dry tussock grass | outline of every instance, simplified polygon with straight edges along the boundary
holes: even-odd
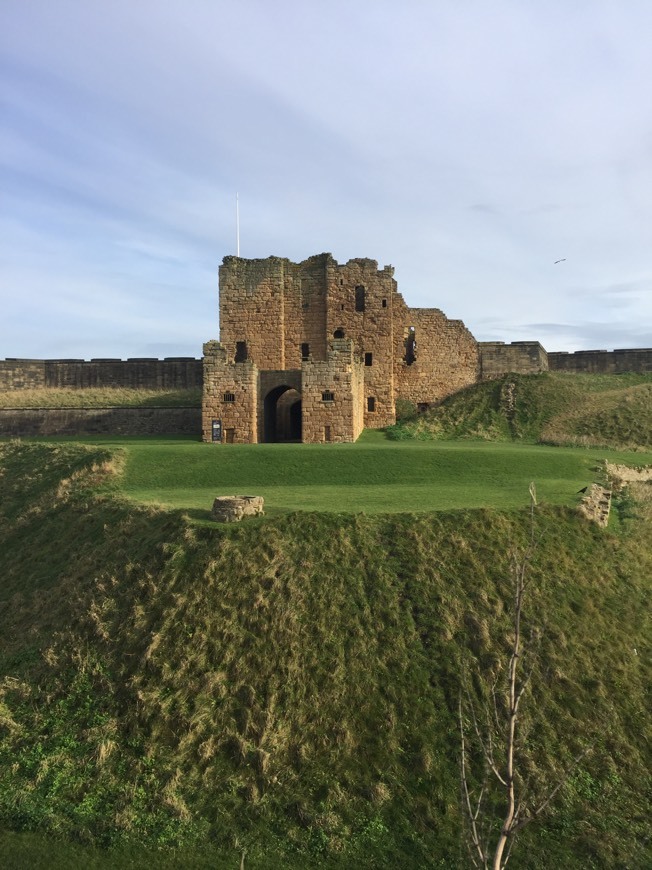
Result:
[[[17,693],[8,693],[8,716],[46,746],[47,765],[37,786],[45,788],[49,774],[75,763],[86,790],[95,790],[94,772],[112,795],[111,825],[137,829],[144,804],[157,806],[183,825],[200,816],[219,818],[231,836],[262,820],[304,843],[317,819],[333,850],[348,847],[362,818],[394,819],[402,831],[415,823],[433,842],[456,843],[454,795],[457,790],[455,713],[461,661],[468,655],[498,675],[509,628],[505,612],[510,547],[519,545],[527,534],[527,517],[463,511],[451,516],[353,518],[306,515],[270,521],[250,529],[188,529],[179,518],[106,500],[95,504],[96,515],[76,511],[75,493],[80,477],[62,506],[60,531],[74,521],[75,533],[56,569],[58,581],[51,596],[23,587],[20,620],[44,632],[30,641],[46,651],[32,673],[37,699],[16,715]],[[565,513],[542,510],[543,539],[535,572],[535,614],[550,623],[541,643],[544,661],[531,730],[542,752],[531,770],[534,782],[556,768],[558,748],[582,733],[602,740],[607,722],[613,753],[625,752],[618,730],[636,743],[644,676],[630,650],[641,627],[641,580],[650,558],[623,539],[586,529]],[[60,753],[35,715],[67,703],[66,720],[47,727],[85,735],[78,762]],[[37,560],[22,552],[5,570],[28,576]],[[589,832],[599,826],[584,803],[576,813]],[[641,757],[631,759],[632,780],[642,776]],[[101,713],[99,722],[87,718],[89,709]],[[30,536],[43,524],[32,521]]]

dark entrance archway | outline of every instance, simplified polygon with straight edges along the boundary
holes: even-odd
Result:
[[[274,388],[267,393],[264,400],[264,443],[271,443],[297,441],[302,441],[302,424],[301,395],[296,389],[285,384]]]

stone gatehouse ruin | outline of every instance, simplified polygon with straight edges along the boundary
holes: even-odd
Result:
[[[482,377],[479,345],[460,320],[450,320],[438,309],[409,308],[398,291],[392,266],[380,268],[372,259],[353,259],[341,266],[327,252],[298,263],[276,257],[249,260],[228,255],[220,268],[219,289],[220,340],[204,344],[203,405],[202,418],[203,440],[221,443],[248,443],[294,441],[310,443],[355,441],[364,428],[381,428],[396,422],[395,403],[399,396],[419,406],[437,401]]]
[[[509,373],[532,374],[548,371],[584,374],[652,373],[652,348],[549,352],[537,341],[476,341],[460,320],[450,320],[438,309],[408,308],[397,288],[392,267],[379,268],[373,259],[354,259],[341,266],[327,253],[297,263],[278,257],[250,260],[226,256],[220,269],[220,340],[206,343],[203,359],[185,357],[112,359],[0,359],[0,393],[8,397],[26,391],[44,391],[103,389],[203,391],[202,409],[193,395],[185,407],[124,407],[32,406],[7,400],[0,409],[0,436],[71,434],[189,434],[218,443],[355,441],[364,427],[381,428],[394,422],[397,398],[407,399],[423,410],[467,385]]]

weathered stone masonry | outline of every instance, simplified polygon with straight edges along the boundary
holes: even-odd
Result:
[[[126,360],[114,359],[93,359],[89,361],[77,359],[54,359],[48,360],[10,359],[0,360],[0,391],[6,392],[26,389],[116,387],[150,389],[184,389],[202,386],[202,360],[184,357],[171,357],[163,360],[143,358],[134,358]]]
[[[478,344],[461,321],[451,321],[438,309],[409,309],[398,291],[391,266],[379,270],[376,260],[354,259],[340,266],[330,254],[320,254],[297,264],[278,257],[256,260],[226,257],[220,269],[220,342],[210,341],[204,347],[203,439],[239,443],[298,439],[310,443],[355,441],[363,428],[381,428],[395,422],[395,400],[400,396],[419,404],[428,404],[478,380],[481,371]]]
[[[423,409],[467,385],[510,372],[529,374],[550,370],[573,373],[652,372],[652,348],[547,353],[538,341],[477,343],[461,321],[448,319],[439,309],[408,308],[397,288],[392,267],[379,268],[373,259],[354,259],[341,266],[327,253],[296,263],[277,257],[254,260],[226,257],[220,270],[220,340],[206,343],[203,358],[55,360],[0,359],[0,392],[39,389],[113,387],[155,389],[187,389],[204,385],[201,421],[195,409],[64,409],[1,410],[0,435],[92,432],[145,433],[202,433],[203,440],[239,443],[284,440],[315,442],[355,440],[364,427],[381,428],[394,422],[396,398],[405,398]]]

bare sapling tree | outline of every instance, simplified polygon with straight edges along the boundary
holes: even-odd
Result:
[[[483,705],[473,699],[469,690],[460,693],[458,713],[460,736],[460,774],[463,810],[467,824],[467,844],[473,865],[477,868],[500,870],[506,867],[517,833],[543,814],[578,764],[589,750],[585,750],[575,757],[567,771],[546,789],[536,802],[526,802],[527,795],[517,768],[517,734],[521,721],[521,703],[531,679],[535,662],[533,654],[540,638],[540,632],[531,631],[527,638],[523,637],[523,610],[529,583],[528,573],[537,545],[535,530],[536,490],[530,483],[530,537],[525,549],[512,555],[510,570],[513,587],[512,622],[513,635],[506,672],[500,685],[500,675],[491,684]],[[492,779],[497,782],[504,810],[495,810],[495,801],[490,805],[489,798]],[[480,767],[480,775],[471,769]],[[477,709],[482,706],[481,716]]]

